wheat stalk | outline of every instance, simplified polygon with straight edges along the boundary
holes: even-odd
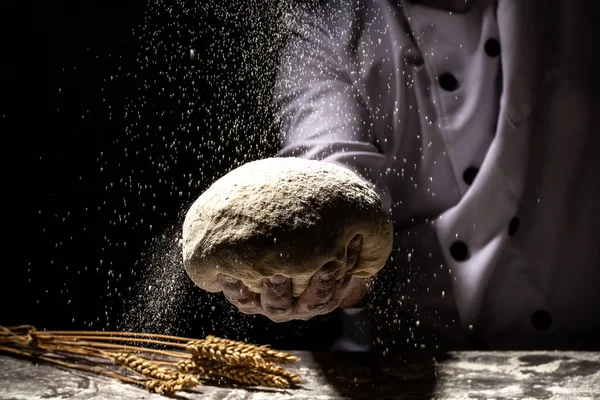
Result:
[[[223,379],[247,385],[288,388],[301,382],[297,375],[274,363],[288,363],[298,361],[297,357],[290,354],[273,350],[267,345],[260,346],[211,336],[199,340],[165,335],[127,332],[59,331],[37,331],[34,326],[22,325],[8,328],[0,325],[0,352],[25,357],[91,373],[107,376],[128,383],[144,387],[150,391],[168,395],[200,385],[199,377],[217,382]],[[159,345],[167,349],[146,348],[145,344]],[[154,355],[152,359],[144,358],[141,353]],[[130,377],[131,373],[137,375],[138,379]]]

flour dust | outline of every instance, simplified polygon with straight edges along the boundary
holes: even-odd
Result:
[[[171,334],[176,334],[183,316],[189,307],[189,302],[185,302],[189,295],[189,280],[184,271],[181,258],[181,250],[175,225],[155,239],[136,266],[139,278],[132,291],[132,296],[127,303],[122,323],[122,329],[130,331],[138,331]]]

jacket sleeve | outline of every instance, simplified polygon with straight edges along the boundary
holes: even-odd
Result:
[[[353,83],[352,72],[343,40],[336,36],[326,21],[305,12],[296,12],[287,22],[290,36],[282,54],[273,98],[277,122],[280,128],[282,149],[277,156],[299,157],[336,163],[350,169],[372,184],[381,197],[386,210],[390,210],[392,201],[383,179],[388,159],[380,151],[376,143],[371,116],[366,103]]]

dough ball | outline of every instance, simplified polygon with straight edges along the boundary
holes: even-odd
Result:
[[[379,271],[384,265],[392,249],[393,226],[382,204],[379,196],[368,183],[349,170],[333,163],[286,157],[282,158],[269,158],[247,163],[219,179],[195,201],[187,213],[183,228],[183,255],[185,268],[189,276],[200,288],[212,292],[221,291],[217,276],[221,274],[239,279],[255,292],[259,292],[264,278],[279,274],[291,278],[294,296],[299,296],[307,286],[312,276],[327,262],[339,264],[340,270],[336,278],[342,278],[346,268],[346,250],[349,242],[357,234],[362,235],[363,242],[354,273],[357,277],[368,277]]]

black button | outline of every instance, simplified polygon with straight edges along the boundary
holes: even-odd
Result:
[[[501,50],[499,41],[495,39],[488,39],[485,44],[484,47],[486,54],[491,57],[496,57],[500,55]]]
[[[459,85],[457,80],[453,75],[448,73],[444,73],[438,78],[440,86],[445,90],[449,91],[453,91],[457,89]]]
[[[450,250],[451,256],[457,261],[463,261],[467,259],[469,255],[468,247],[467,246],[464,242],[460,241],[456,241],[451,245]]]
[[[471,166],[466,169],[463,174],[463,179],[468,185],[472,184],[478,172],[478,168]]]
[[[547,311],[543,310],[537,310],[532,316],[532,324],[535,328],[539,330],[544,331],[550,328],[552,324],[552,319],[550,315]]]
[[[510,222],[509,227],[509,235],[512,236],[517,232],[519,225],[519,220],[517,217],[513,217]]]

